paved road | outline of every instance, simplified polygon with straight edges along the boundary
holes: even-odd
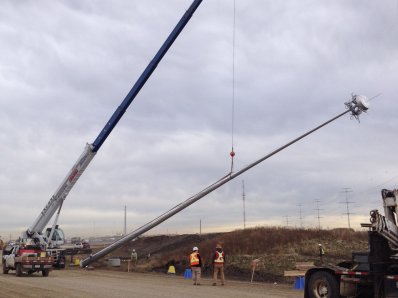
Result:
[[[292,289],[292,286],[279,284],[275,285],[271,284],[228,281],[226,285],[213,287],[209,279],[203,279],[201,286],[193,286],[191,281],[179,276],[170,276],[159,274],[132,273],[102,270],[85,270],[77,269],[55,270],[46,278],[36,273],[30,276],[16,277],[13,270],[8,275],[0,274],[0,297],[45,297],[80,297],[97,298],[107,297],[172,298],[187,297],[194,298],[198,297],[215,298],[221,298],[225,297],[232,298],[258,297],[281,298],[303,298],[303,291]]]

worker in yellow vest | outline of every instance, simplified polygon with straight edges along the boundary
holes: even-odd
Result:
[[[216,286],[217,284],[217,280],[218,272],[220,272],[221,284],[223,287],[225,282],[224,272],[225,254],[220,244],[216,245],[216,249],[215,253],[213,257],[213,266],[214,270],[213,275],[213,284],[211,285]]]
[[[202,262],[198,247],[193,247],[193,251],[190,255],[189,257],[191,270],[192,272],[192,278],[194,282],[194,285],[200,285],[201,272]]]
[[[323,263],[323,258],[325,254],[325,251],[322,245],[323,244],[320,244],[318,245],[319,249],[319,255],[321,263]]]

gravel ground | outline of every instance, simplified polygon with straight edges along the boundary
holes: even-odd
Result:
[[[86,270],[78,268],[61,270],[53,270],[48,277],[43,277],[37,273],[28,276],[16,277],[14,270],[7,274],[0,274],[0,297],[67,297],[120,297],[161,298],[194,297],[219,298],[226,297],[231,298],[258,297],[281,298],[296,298],[303,297],[303,291],[293,289],[292,285],[278,284],[256,283],[251,284],[247,282],[227,281],[226,286],[212,286],[211,279],[202,279],[202,286],[193,286],[192,281],[179,276],[172,276],[161,274],[133,273],[103,270]]]

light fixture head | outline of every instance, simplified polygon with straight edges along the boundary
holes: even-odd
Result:
[[[350,110],[351,114],[351,118],[352,117],[356,118],[359,122],[359,116],[362,112],[366,112],[369,108],[370,104],[369,105],[369,100],[366,96],[362,95],[358,95],[352,94],[352,96],[351,101],[345,103],[346,107]]]

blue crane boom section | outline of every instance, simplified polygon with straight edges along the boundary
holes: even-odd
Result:
[[[22,238],[27,238],[31,237],[40,239],[42,243],[46,241],[41,236],[42,231],[49,222],[53,216],[61,207],[63,202],[70,191],[107,138],[122,117],[127,109],[151,75],[163,57],[189,21],[194,13],[203,0],[194,0],[163,44],[154,57],[145,69],[125,98],[113,114],[100,133],[92,144],[87,144],[83,152],[46,205],[37,218],[27,231],[23,233]]]
[[[92,151],[97,152],[100,148],[113,129],[121,118],[127,109],[153,72],[156,68],[158,64],[161,60],[190,19],[195,11],[203,0],[195,0],[190,7],[183,16],[157,53],[141,75],[123,101],[111,117],[95,140],[92,145],[93,147]]]

